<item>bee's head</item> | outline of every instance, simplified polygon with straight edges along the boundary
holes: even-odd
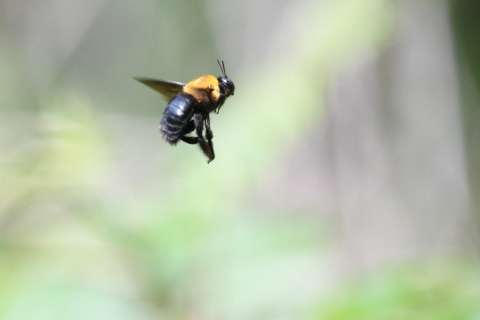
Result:
[[[226,95],[227,97],[231,95],[234,95],[235,87],[232,81],[227,77],[219,77],[218,79],[222,93]]]
[[[223,59],[221,65],[219,60],[217,60],[218,63],[222,72],[223,76],[219,77],[218,78],[222,94],[223,94],[227,97],[231,95],[234,95],[235,87],[232,81],[228,78],[226,74],[224,65],[223,61]]]

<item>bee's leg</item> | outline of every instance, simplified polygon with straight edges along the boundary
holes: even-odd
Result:
[[[206,114],[205,118],[206,136],[211,153],[213,157],[212,159],[212,161],[214,157],[215,159],[215,155],[212,141],[213,137],[213,133],[210,127],[210,121],[209,114]]]
[[[198,142],[198,141],[197,137],[185,136],[187,134],[195,130],[195,125],[193,120],[189,121],[182,131],[180,138],[180,140],[181,140],[189,144],[197,144]]]
[[[193,120],[190,120],[187,124],[183,129],[181,132],[181,136],[183,136],[195,130],[195,124]]]
[[[213,152],[210,148],[208,143],[205,140],[203,136],[204,120],[205,120],[203,115],[199,113],[198,113],[194,115],[194,120],[197,136],[198,143],[199,143],[204,153],[208,158],[207,163],[211,162],[215,157],[214,153]]]
[[[180,137],[181,140],[189,144],[197,144],[198,142],[198,137],[184,136]]]

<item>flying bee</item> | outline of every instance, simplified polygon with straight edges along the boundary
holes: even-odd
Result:
[[[189,144],[199,144],[203,152],[208,158],[207,163],[211,162],[215,157],[212,140],[213,134],[210,125],[210,119],[209,115],[212,111],[218,114],[219,110],[230,95],[234,95],[235,87],[233,83],[227,76],[225,70],[224,63],[217,60],[223,75],[217,78],[211,75],[205,75],[197,78],[186,84],[180,82],[159,80],[144,78],[137,78],[135,79],[165,96],[169,101],[162,117],[160,128],[163,138],[172,145],[176,145],[179,139]],[[195,130],[196,136],[188,136],[188,134]],[[206,130],[206,141],[203,135],[204,126]]]

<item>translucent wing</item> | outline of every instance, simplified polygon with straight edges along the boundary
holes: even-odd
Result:
[[[180,82],[159,80],[147,78],[134,78],[138,81],[146,85],[156,91],[160,93],[169,100],[173,98],[177,93],[181,92],[185,84]]]

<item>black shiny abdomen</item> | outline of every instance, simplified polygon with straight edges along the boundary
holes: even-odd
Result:
[[[183,131],[186,126],[193,115],[194,111],[194,106],[197,102],[195,98],[189,94],[183,93],[179,93],[169,101],[163,114],[160,127],[163,138],[171,144],[176,144],[181,136],[183,135]]]

